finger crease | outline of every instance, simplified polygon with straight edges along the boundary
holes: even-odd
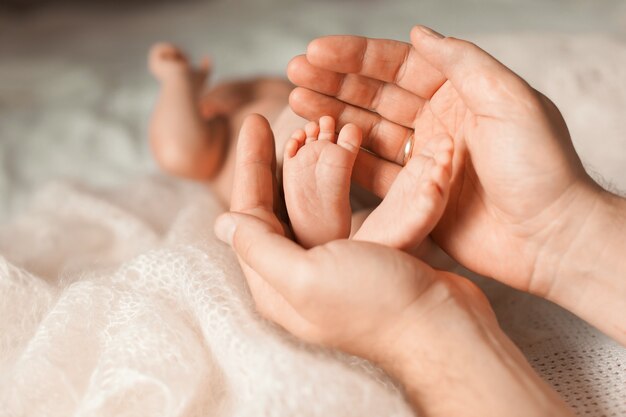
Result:
[[[406,71],[408,67],[408,65],[407,65],[411,50],[411,48],[407,47],[404,57],[400,65],[396,70],[394,74],[394,82],[396,85],[400,85],[406,73]]]
[[[378,88],[376,89],[372,98],[370,101],[370,106],[369,110],[376,111],[380,104],[381,98],[383,93],[386,86],[386,84],[381,82]]]
[[[343,95],[343,90],[345,83],[346,79],[348,75],[344,74],[345,75],[342,75],[340,79],[339,84],[337,91],[337,97],[341,99]]]
[[[373,140],[371,139],[377,137],[379,129],[380,129],[380,123],[382,122],[373,122],[372,125],[369,130],[368,141],[368,148]]]

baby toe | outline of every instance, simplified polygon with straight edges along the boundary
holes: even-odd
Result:
[[[319,135],[320,130],[319,125],[315,122],[311,121],[306,124],[304,129],[306,134],[306,139],[305,143],[308,143],[317,140]]]
[[[306,132],[302,129],[298,129],[292,134],[290,138],[287,142],[285,146],[285,151],[284,153],[285,159],[293,158],[297,153],[300,148],[304,145],[306,138]]]
[[[318,139],[321,140],[325,140],[334,141],[335,137],[335,121],[333,117],[327,116],[322,116],[319,121],[319,125],[320,131]]]
[[[340,132],[337,140],[337,144],[341,147],[356,155],[359,151],[362,140],[362,132],[360,128],[353,124],[349,123],[342,128]]]
[[[209,56],[205,56],[200,60],[199,71],[204,75],[208,75],[208,73],[212,70],[213,64],[212,60]]]
[[[292,134],[291,138],[296,140],[300,145],[304,144],[305,141],[307,136],[305,131],[302,129],[298,129]]]
[[[299,149],[299,145],[297,140],[293,138],[290,138],[285,145],[284,155],[284,159],[286,160],[294,157],[297,153]]]
[[[448,171],[445,166],[439,165],[435,165],[430,172],[430,183],[437,188],[438,193],[442,196],[446,197],[449,189],[450,181],[450,175]]]

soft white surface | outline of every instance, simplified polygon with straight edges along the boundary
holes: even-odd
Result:
[[[149,177],[105,193],[65,184],[52,184],[38,193],[33,204],[0,233],[0,280],[0,416],[260,416],[411,416],[410,412],[397,390],[377,371],[363,361],[305,347],[255,316],[238,263],[231,250],[213,237],[212,223],[221,210],[205,188]]]
[[[388,382],[362,363],[303,348],[254,316],[248,295],[232,255],[211,236],[211,221],[218,209],[202,187],[155,178],[133,180],[154,168],[145,141],[145,126],[156,88],[144,70],[144,54],[152,41],[167,39],[181,43],[195,53],[213,53],[220,78],[282,71],[291,56],[302,52],[309,38],[325,33],[355,33],[403,39],[414,21],[429,24],[446,33],[470,37],[520,73],[560,105],[585,164],[615,187],[626,191],[626,24],[626,7],[622,1],[412,1],[392,2],[250,1],[174,4],[115,12],[51,11],[19,20],[0,17],[0,219],[12,217],[0,233],[0,291],[0,415],[168,415],[408,415],[408,409]],[[503,326],[541,373],[584,415],[626,415],[626,350],[558,307],[489,282],[483,282]],[[112,191],[94,192],[85,187],[55,183],[44,188],[26,203],[34,188],[61,175],[84,183],[113,186]]]
[[[145,128],[156,87],[145,69],[145,56],[150,44],[161,39],[180,43],[196,56],[209,53],[216,59],[218,78],[283,72],[290,58],[304,51],[308,41],[317,35],[349,33],[406,40],[410,26],[420,21],[450,35],[471,37],[520,72],[561,106],[584,157],[599,173],[626,188],[625,172],[618,170],[626,152],[622,139],[626,130],[620,119],[624,112],[624,40],[626,36],[626,2],[619,0],[419,0],[308,1],[284,0],[223,0],[196,2],[173,2],[119,9],[51,9],[23,17],[0,16],[0,196],[0,220],[16,208],[36,185],[63,175],[99,184],[116,184],[153,167],[145,140]],[[602,158],[611,158],[609,167]],[[603,132],[596,135],[595,125]]]

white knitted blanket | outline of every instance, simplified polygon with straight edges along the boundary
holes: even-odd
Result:
[[[148,7],[121,14],[96,13],[89,15],[40,14],[19,23],[0,15],[0,215],[7,222],[0,227],[0,416],[394,416],[412,415],[402,397],[385,376],[361,360],[304,346],[256,316],[240,270],[230,250],[213,238],[212,221],[220,209],[204,186],[145,175],[151,164],[143,133],[156,88],[144,71],[144,54],[151,42],[168,38],[199,52],[214,54],[220,74],[238,75],[262,72],[282,73],[289,58],[303,51],[309,38],[325,33],[358,33],[404,39],[411,25],[420,21],[445,31],[479,31],[501,15],[501,7],[489,7],[485,15],[475,13],[477,2],[455,1],[457,13],[450,13],[445,2],[404,0],[395,2],[369,1],[367,8],[355,2],[276,2],[277,8],[252,0],[246,8],[229,7],[230,1],[170,4],[154,11]],[[601,35],[500,34],[471,38],[526,77],[536,87],[554,99],[563,112],[583,161],[615,188],[626,191],[626,43],[618,38]],[[626,416],[626,350],[559,307],[486,280],[478,280],[492,301],[501,323],[540,374],[551,383],[582,416]],[[619,0],[597,1],[570,18],[589,29],[598,30],[608,4],[619,5],[608,24],[615,26],[626,17],[626,9]],[[534,2],[547,12],[532,25],[553,24],[569,30],[559,18],[568,1]],[[39,186],[50,176],[67,176],[83,180]],[[529,27],[528,14],[520,13],[517,28]],[[96,190],[92,184],[109,185]]]
[[[52,183],[35,194],[29,207],[0,230],[0,416],[155,416],[172,417],[211,416],[411,416],[411,412],[393,383],[372,366],[358,359],[305,346],[256,315],[239,266],[231,250],[212,236],[213,220],[222,210],[205,187],[151,176],[118,189],[97,191],[65,183]],[[626,409],[626,350],[567,312],[551,304],[485,280],[479,282],[487,292],[504,327],[540,373],[584,416],[623,415]]]
[[[404,416],[411,415],[401,396],[381,374],[361,360],[308,348],[256,316],[239,267],[231,251],[213,236],[212,223],[221,210],[205,188],[150,177],[118,190],[96,192],[62,183],[52,184],[38,192],[31,206],[0,231],[0,311],[0,416],[319,416]]]

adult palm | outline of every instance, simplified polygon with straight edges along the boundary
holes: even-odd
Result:
[[[306,55],[294,58],[288,69],[289,78],[299,86],[291,95],[290,103],[295,112],[306,118],[314,119],[328,113],[337,119],[339,126],[349,122],[359,125],[364,131],[364,146],[376,155],[362,151],[355,168],[354,179],[381,196],[385,195],[400,170],[406,142],[413,135],[418,153],[431,138],[444,134],[454,138],[455,150],[452,188],[448,205],[441,221],[433,233],[434,238],[448,253],[469,268],[524,290],[546,295],[552,285],[553,253],[564,249],[576,231],[564,230],[567,218],[587,209],[597,188],[585,173],[572,145],[565,122],[554,105],[522,79],[477,46],[465,41],[444,37],[419,25],[411,31],[411,44],[350,36],[330,36],[311,41]]]
[[[268,121],[257,115],[251,115],[245,121],[240,131],[236,157],[231,212],[216,222],[216,234],[233,245],[238,255],[258,311],[296,336],[308,342],[334,347],[375,361],[386,355],[400,334],[422,322],[432,322],[429,318],[449,310],[471,318],[470,325],[495,326],[495,317],[484,295],[468,280],[448,272],[438,271],[401,251],[372,243],[349,240],[338,240],[306,250],[284,235],[286,230],[277,217],[279,202],[275,177],[275,158],[272,133]]]

